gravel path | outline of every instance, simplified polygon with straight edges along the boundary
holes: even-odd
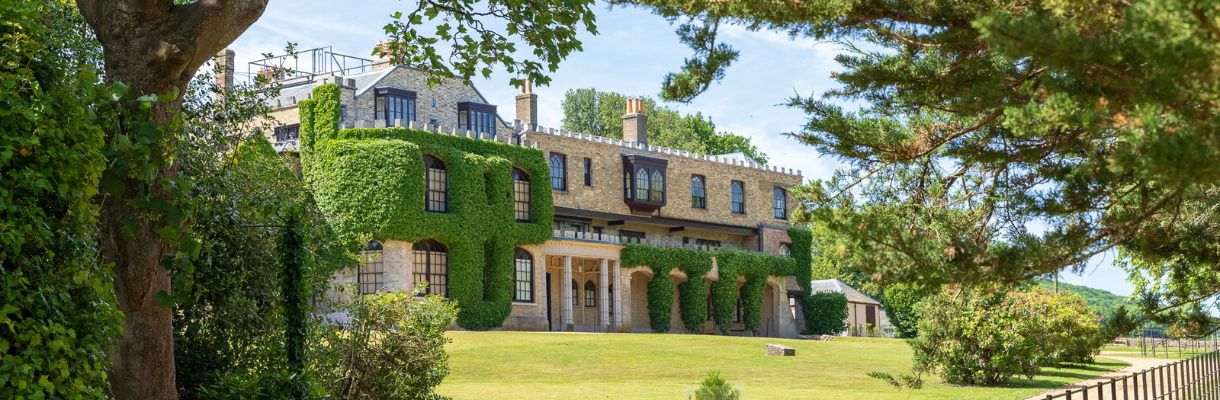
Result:
[[[1047,395],[1058,395],[1070,390],[1077,391],[1082,388],[1102,382],[1108,382],[1112,379],[1130,375],[1137,372],[1174,362],[1179,360],[1136,357],[1126,356],[1133,353],[1112,352],[1102,351],[1100,357],[1112,359],[1130,363],[1131,365],[1109,373],[1044,392],[1025,400],[1034,400],[1045,399]],[[1104,391],[1105,399],[1096,399],[1096,389],[1090,392],[1089,400],[1112,400],[1108,386]],[[1118,398],[1123,399],[1121,383],[1118,388]],[[1082,398],[1074,395],[1073,398]]]

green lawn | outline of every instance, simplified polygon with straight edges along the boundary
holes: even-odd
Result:
[[[1169,359],[1181,359],[1188,358],[1212,351],[1212,349],[1206,348],[1191,348],[1189,347],[1180,349],[1173,346],[1157,346],[1154,350],[1151,346],[1142,353],[1140,348],[1136,346],[1105,346],[1102,351],[1123,353],[1122,355],[1133,357],[1139,357]]]
[[[1020,399],[1054,387],[1092,377],[1128,365],[1114,360],[1100,359],[1098,364],[1078,369],[1048,369],[1033,380],[1018,380],[1005,387],[955,387],[934,381],[920,390],[898,390],[865,375],[869,371],[902,372],[909,367],[911,351],[903,341],[891,339],[841,338],[831,342],[757,338],[663,334],[579,334],[508,332],[449,332],[453,342],[449,347],[451,373],[438,389],[438,393],[460,399],[686,399],[708,370],[719,370],[728,381],[741,389],[744,399]],[[781,343],[797,349],[797,357],[770,357],[762,355],[765,343]]]

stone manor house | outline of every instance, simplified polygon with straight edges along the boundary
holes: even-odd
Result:
[[[513,252],[513,295],[511,312],[499,330],[541,331],[650,332],[647,287],[655,271],[645,266],[619,267],[625,243],[704,250],[731,249],[786,257],[791,254],[790,214],[795,208],[788,188],[802,184],[801,171],[759,163],[741,153],[705,155],[650,145],[641,100],[630,100],[623,116],[622,140],[539,126],[537,114],[538,97],[527,82],[516,99],[514,119],[503,119],[500,106],[489,102],[475,87],[452,79],[430,87],[423,72],[384,60],[364,60],[333,54],[327,48],[307,52],[316,59],[343,59],[356,65],[310,69],[279,78],[284,90],[270,103],[281,126],[267,137],[280,152],[294,153],[300,148],[301,121],[297,103],[313,98],[312,90],[327,83],[339,86],[339,129],[395,127],[399,126],[537,149],[545,153],[554,212],[551,236],[545,243],[519,246]],[[361,293],[410,288],[417,282],[429,282],[428,293],[447,296],[449,263],[448,246],[430,239],[412,243],[381,239],[364,252],[364,265],[339,278],[357,282]],[[771,276],[766,279],[759,327],[753,332],[741,332],[741,305],[733,319],[735,332],[776,337],[795,337],[799,331],[796,304],[803,292],[792,276]],[[446,160],[424,154],[425,212],[446,213],[450,181]],[[529,216],[532,183],[515,168],[512,192],[519,222]],[[710,273],[689,277],[676,268],[669,272],[676,284],[689,280],[719,281],[718,270],[714,263]],[[252,74],[278,70],[283,60],[269,59],[251,63]],[[678,292],[675,288],[671,331],[681,332]],[[232,67],[217,76],[221,84],[233,84]],[[233,65],[232,51],[217,56],[224,67]],[[705,334],[715,331],[709,313],[709,321],[701,328]]]

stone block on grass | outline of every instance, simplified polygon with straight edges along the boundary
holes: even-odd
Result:
[[[795,350],[794,348],[778,344],[766,344],[765,349],[766,355],[771,356],[795,356]]]

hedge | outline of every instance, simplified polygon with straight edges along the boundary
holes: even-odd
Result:
[[[553,214],[549,169],[542,150],[489,141],[404,128],[339,129],[339,88],[332,83],[314,88],[313,99],[300,102],[302,172],[308,185],[312,188],[320,208],[342,232],[371,234],[374,239],[416,242],[429,238],[448,247],[449,267],[448,295],[459,305],[458,324],[466,329],[483,330],[499,327],[510,313],[513,293],[513,251],[518,246],[543,243],[551,237]],[[445,163],[448,176],[448,213],[424,212],[425,174],[422,155],[432,155]],[[513,204],[511,174],[513,166],[528,173],[531,186],[531,222],[516,223]]]

